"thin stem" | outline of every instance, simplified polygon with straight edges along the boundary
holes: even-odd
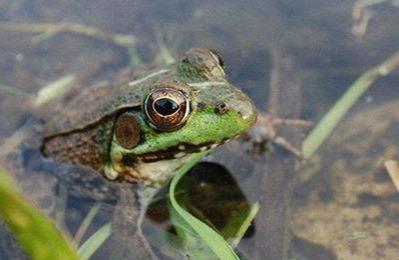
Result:
[[[20,90],[17,88],[16,87],[3,84],[0,83],[0,91],[3,91],[16,96],[30,96],[32,95],[28,93]]]
[[[75,234],[74,239],[75,244],[78,245],[82,239],[88,228],[92,222],[94,218],[98,212],[101,206],[101,204],[100,202],[96,202],[92,208],[90,209],[89,213],[88,213]]]
[[[119,45],[125,47],[131,47],[135,42],[135,37],[131,35],[117,34],[112,34],[101,30],[97,28],[76,23],[34,23],[12,22],[0,22],[0,30],[5,30],[17,32],[47,33],[69,32],[87,36],[104,40],[113,42],[114,44]]]

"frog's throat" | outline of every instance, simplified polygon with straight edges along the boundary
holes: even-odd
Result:
[[[166,150],[162,151],[146,153],[138,155],[136,154],[126,154],[120,157],[111,159],[112,163],[105,165],[103,174],[106,178],[113,181],[124,182],[134,182],[156,187],[162,186],[170,176],[169,176],[178,165],[189,159],[190,155],[211,150],[222,144],[234,139],[230,138],[217,143],[205,143],[197,145],[184,143],[171,147]]]

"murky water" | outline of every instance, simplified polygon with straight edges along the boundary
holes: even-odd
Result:
[[[352,12],[355,1],[256,1],[108,1],[104,0],[86,1],[17,1],[1,0],[0,7],[0,141],[3,154],[21,148],[15,133],[25,126],[36,146],[40,143],[40,123],[32,119],[51,115],[51,104],[42,109],[32,109],[31,99],[42,87],[66,75],[74,75],[81,88],[112,77],[120,70],[139,62],[146,64],[159,62],[161,49],[165,47],[176,57],[192,46],[206,47],[217,51],[223,57],[230,81],[243,89],[264,113],[268,108],[276,111],[272,88],[288,89],[295,85],[297,93],[279,96],[278,104],[281,117],[293,116],[317,122],[334,103],[362,73],[384,61],[399,48],[399,8],[389,0],[366,8],[362,14],[361,33],[355,34]],[[210,162],[194,171],[186,181],[185,200],[197,216],[202,216],[218,228],[222,228],[235,213],[256,202],[260,201],[260,213],[238,246],[239,254],[246,259],[285,259],[396,259],[399,242],[399,196],[383,166],[383,159],[399,159],[398,138],[399,72],[398,68],[388,76],[376,82],[356,104],[328,141],[311,161],[299,168],[295,157],[290,161],[282,160],[293,155],[271,142],[255,154],[250,142],[235,142],[220,148],[209,158]],[[68,32],[53,34],[4,29],[1,24],[6,21],[29,23],[77,23],[98,28],[109,33],[131,35],[135,40],[134,50],[106,39]],[[71,197],[65,202],[67,211],[64,216],[68,230],[73,234],[96,201]],[[171,229],[165,202],[154,203],[148,214],[148,222],[163,230]],[[115,201],[105,201],[84,238],[111,219]],[[56,183],[51,178],[35,177],[21,184],[30,195],[38,193],[35,183]],[[263,176],[272,176],[278,164],[287,166],[283,175],[271,178],[280,189],[265,189]],[[56,167],[49,160],[37,166],[35,161],[40,160],[40,154],[33,152],[29,156],[34,172]],[[105,244],[93,257],[99,259],[114,249],[115,244]],[[277,132],[295,144],[301,142],[284,127]],[[59,197],[66,196],[60,189],[49,190]],[[10,156],[7,162],[13,168],[18,166]],[[39,134],[32,134],[32,124]],[[299,130],[306,134],[309,128]],[[163,255],[158,247],[156,254]],[[205,174],[198,174],[202,167]]]

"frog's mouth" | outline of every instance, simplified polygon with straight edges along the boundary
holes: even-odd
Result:
[[[182,158],[189,154],[208,151],[217,147],[222,144],[227,142],[232,139],[226,139],[221,142],[217,143],[204,143],[197,145],[186,143],[182,143],[178,145],[170,147],[167,150],[142,154],[136,156],[137,159],[145,163],[158,162],[156,161],[176,159]]]

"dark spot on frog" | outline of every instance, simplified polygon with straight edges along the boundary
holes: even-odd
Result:
[[[229,110],[226,104],[222,101],[217,101],[215,105],[215,113],[220,114],[224,114],[228,112]]]
[[[133,157],[128,155],[124,155],[122,158],[122,160],[121,160],[123,165],[131,167],[134,166],[135,162],[136,164],[137,162],[136,158]]]
[[[185,63],[189,63],[188,59],[186,58],[184,58],[180,60],[182,61],[180,62]]]
[[[199,110],[202,110],[206,108],[206,103],[204,102],[198,102],[197,107]]]

